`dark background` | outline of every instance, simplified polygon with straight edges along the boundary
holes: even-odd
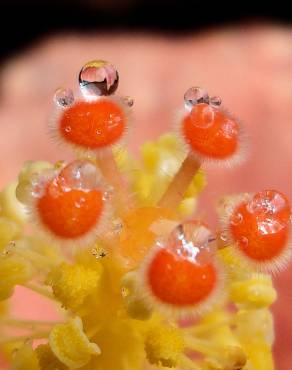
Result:
[[[14,53],[19,52],[34,42],[49,34],[53,34],[57,32],[68,31],[88,32],[93,31],[116,31],[123,30],[135,32],[149,31],[172,34],[178,36],[190,32],[245,22],[249,23],[270,22],[284,24],[290,24],[292,19],[292,12],[281,2],[256,2],[237,1],[231,2],[191,1],[173,0],[167,1],[161,0],[21,0],[0,0],[1,28],[1,39],[0,56],[2,60]]]

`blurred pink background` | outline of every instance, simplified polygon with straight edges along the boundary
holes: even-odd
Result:
[[[198,35],[174,38],[143,34],[121,34],[80,36],[76,34],[55,36],[41,41],[25,52],[10,59],[1,67],[0,82],[0,135],[1,155],[0,162],[0,186],[15,178],[23,162],[28,159],[40,159],[53,161],[72,157],[71,153],[51,142],[47,134],[47,126],[52,106],[52,97],[56,88],[60,86],[70,87],[77,91],[77,78],[80,67],[89,60],[102,58],[116,64],[120,74],[119,93],[134,97],[134,124],[129,141],[130,146],[136,153],[139,144],[170,129],[177,109],[182,108],[184,91],[191,86],[203,86],[213,95],[221,95],[224,105],[242,120],[251,139],[251,150],[247,163],[233,170],[208,169],[208,186],[202,198],[200,210],[211,223],[215,223],[214,204],[221,195],[244,191],[254,191],[266,188],[275,188],[286,193],[292,201],[292,29],[266,25],[243,25],[238,27],[210,31]],[[290,286],[292,278],[292,263],[289,270],[274,279],[280,295],[274,307],[276,331],[275,355],[278,370],[288,370],[292,368],[291,344],[292,340],[292,292]],[[16,314],[33,318],[52,318],[55,314],[44,301],[38,299],[19,288],[14,298],[14,309]]]

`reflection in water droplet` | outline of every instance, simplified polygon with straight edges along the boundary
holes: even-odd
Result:
[[[168,236],[167,241],[167,247],[173,251],[179,256],[187,259],[192,262],[203,264],[208,263],[214,256],[216,248],[214,241],[216,240],[213,238],[209,229],[204,225],[198,222],[188,221],[176,227],[174,231]]]
[[[184,97],[185,105],[186,109],[190,110],[192,109],[194,105],[202,103],[209,103],[209,96],[206,90],[202,88],[198,87],[191,87],[185,92]]]
[[[258,222],[258,229],[261,235],[266,235],[275,234],[281,231],[282,229],[286,227],[286,223],[284,223],[274,218],[265,218],[267,219]]]
[[[284,209],[289,207],[289,204],[287,204],[287,200],[283,197],[281,193],[274,191],[269,190],[265,190],[258,193],[254,196],[248,204],[248,211],[251,213],[265,213],[269,215],[274,215],[279,212],[283,211]]]
[[[68,88],[60,88],[56,90],[54,97],[54,101],[58,106],[62,107],[66,107],[71,106],[74,102],[74,95],[72,90]]]
[[[102,60],[95,60],[85,64],[82,68],[79,75],[79,84],[83,95],[88,98],[95,98],[99,96],[105,96],[112,95],[116,90],[118,86],[119,81],[119,77],[118,73],[116,69],[113,65],[106,61]]]

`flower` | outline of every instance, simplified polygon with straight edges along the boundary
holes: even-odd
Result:
[[[196,210],[197,200],[206,185],[206,175],[201,167],[207,161],[222,163],[238,162],[244,142],[238,121],[220,107],[221,99],[211,97],[200,88],[191,88],[185,95],[185,109],[178,119],[179,132],[166,134],[141,146],[141,160],[135,159],[121,144],[130,122],[132,99],[111,95],[118,87],[118,74],[107,75],[107,71],[115,72],[114,66],[104,61],[94,61],[85,65],[79,76],[82,95],[77,101],[71,89],[58,89],[55,96],[56,112],[53,119],[57,136],[78,152],[70,163],[26,162],[16,181],[10,184],[0,192],[0,349],[11,363],[11,370],[134,370],[166,368],[201,370],[274,370],[272,351],[274,336],[273,318],[270,307],[278,296],[269,273],[273,262],[277,269],[288,262],[292,252],[287,238],[291,232],[290,207],[287,199],[280,191],[266,190],[254,194],[228,195],[219,203],[218,211],[222,226],[220,230],[211,230]],[[50,300],[57,307],[62,309],[59,322],[28,320],[12,316],[8,305],[16,285],[21,285]],[[267,266],[266,255],[270,250],[272,259]]]

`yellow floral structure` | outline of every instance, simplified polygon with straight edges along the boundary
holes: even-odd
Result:
[[[146,143],[141,148],[141,160],[136,160],[124,149],[114,149],[111,157],[92,156],[87,153],[78,153],[78,159],[89,158],[91,165],[101,168],[107,182],[111,182],[110,190],[103,199],[107,202],[113,201],[112,209],[107,211],[102,230],[95,228],[94,237],[84,238],[83,243],[69,239],[65,243],[58,237],[44,231],[39,222],[34,225],[33,205],[30,201],[33,186],[37,186],[37,192],[44,191],[46,182],[39,180],[41,175],[47,179],[67,168],[63,163],[26,162],[16,182],[7,186],[0,194],[0,349],[12,370],[137,370],[161,368],[174,368],[184,370],[271,370],[275,368],[271,351],[274,339],[273,318],[269,308],[277,296],[270,275],[242,262],[240,254],[232,253],[234,240],[224,238],[220,233],[212,238],[208,237],[208,245],[215,245],[210,252],[224,270],[220,287],[216,287],[216,295],[198,310],[194,302],[185,310],[185,297],[193,297],[193,292],[188,290],[179,298],[173,297],[175,309],[169,309],[170,299],[161,304],[158,298],[149,297],[151,290],[145,282],[145,273],[155,249],[185,219],[195,219],[197,200],[206,183],[206,174],[201,169],[191,176],[176,207],[167,208],[159,203],[179,171],[187,154],[187,149],[174,134],[165,134],[156,141]],[[63,308],[64,316],[57,322],[27,321],[10,316],[7,305],[16,285],[24,286],[48,298],[53,304]],[[27,334],[19,336],[10,332],[11,327],[26,329]],[[175,286],[180,279],[187,279],[179,271],[171,280]],[[111,163],[115,161],[115,170],[104,169],[104,162]],[[201,225],[195,240],[199,241],[206,231]],[[164,277],[154,275],[158,290]],[[165,265],[158,263],[159,272]],[[70,219],[68,224],[64,233],[69,231]],[[193,280],[198,275],[194,269]],[[95,69],[95,63],[87,65]],[[82,214],[82,222],[88,219]],[[99,61],[98,68],[104,64]],[[37,198],[44,197],[43,192]],[[201,279],[207,279],[205,273]]]

